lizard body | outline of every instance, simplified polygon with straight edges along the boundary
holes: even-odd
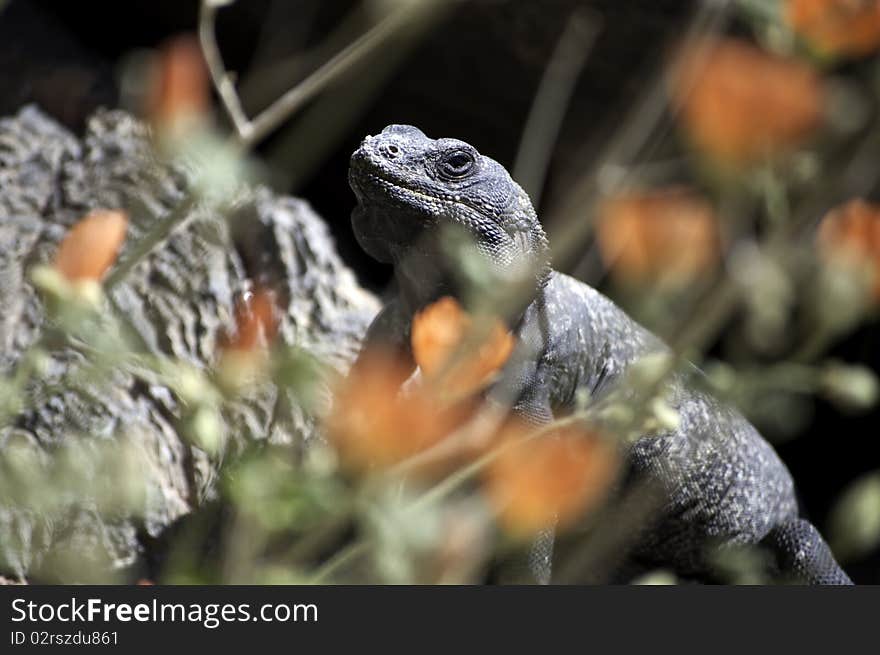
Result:
[[[579,389],[586,389],[594,400],[611,391],[631,364],[648,353],[669,351],[659,339],[629,317],[609,299],[587,285],[550,268],[548,243],[528,196],[500,164],[456,139],[430,139],[414,126],[392,125],[376,136],[367,137],[352,156],[349,180],[359,202],[351,217],[358,241],[372,257],[395,266],[399,294],[376,318],[367,335],[366,345],[380,343],[408,352],[409,326],[414,313],[440,296],[456,292],[454,277],[438,248],[435,230],[453,224],[469,233],[479,251],[498,272],[528,266],[534,277],[533,294],[513,327],[517,337],[535,355],[514,362],[504,374],[514,387],[514,412],[536,424],[546,423],[573,407]],[[708,545],[761,544],[773,551],[779,573],[812,583],[851,584],[818,531],[799,515],[791,475],[770,445],[741,414],[675,376],[669,385],[668,400],[681,418],[678,427],[639,438],[626,452],[630,471],[659,483],[665,499],[661,514],[641,539],[634,555],[651,565],[667,567],[686,577],[706,575]],[[549,581],[553,537],[544,535],[532,555],[531,568],[538,581]]]

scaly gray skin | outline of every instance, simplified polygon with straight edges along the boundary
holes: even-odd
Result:
[[[547,240],[527,195],[500,164],[482,155],[467,143],[452,139],[431,139],[412,126],[391,125],[376,136],[368,136],[351,158],[349,180],[359,202],[351,217],[358,241],[372,257],[394,265],[400,293],[375,320],[368,333],[367,344],[382,343],[408,354],[410,319],[417,310],[441,296],[457,292],[454,273],[447,269],[435,232],[447,224],[463,228],[497,271],[527,263],[537,272],[533,299],[516,322],[514,334],[536,354],[509,366],[504,378],[514,384],[515,412],[534,423],[545,423],[572,407],[578,390],[584,387],[594,400],[608,393],[631,363],[649,353],[666,351],[666,346],[601,294],[581,282],[550,269]],[[851,584],[815,527],[799,517],[791,476],[772,448],[743,416],[699,390],[687,388],[679,377],[670,385],[669,400],[680,416],[679,428],[639,438],[627,453],[631,471],[659,483],[665,498],[663,510],[632,556],[644,565],[669,567],[680,575],[699,578],[709,575],[709,545],[761,544],[773,550],[779,575],[811,583]],[[548,582],[553,539],[550,534],[537,543],[529,563],[537,581]]]

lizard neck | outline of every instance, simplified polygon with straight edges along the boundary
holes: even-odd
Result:
[[[444,296],[459,297],[450,279],[438,266],[439,259],[436,253],[430,253],[408,250],[394,258],[394,270],[400,299],[405,310],[412,314]]]

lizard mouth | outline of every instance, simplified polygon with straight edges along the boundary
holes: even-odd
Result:
[[[387,167],[376,161],[375,157],[362,147],[351,156],[349,171],[349,184],[361,203],[380,202],[426,217],[433,223],[437,214],[443,213],[442,208],[455,206],[470,207],[459,194],[452,192],[439,194],[409,183]]]
[[[420,207],[435,206],[439,203],[446,203],[446,200],[404,186],[401,181],[386,173],[375,168],[353,162],[350,169],[349,178],[350,185],[357,195],[363,200],[376,200],[391,201],[397,204],[413,209]]]

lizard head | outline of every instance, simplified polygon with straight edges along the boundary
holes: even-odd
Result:
[[[454,225],[463,229],[473,241],[477,250],[497,268],[531,266],[542,285],[549,271],[549,251],[546,238],[528,196],[499,163],[481,154],[470,144],[451,138],[431,139],[415,127],[403,125],[389,125],[379,135],[367,136],[350,158],[349,181],[359,203],[352,215],[353,231],[364,250],[380,261],[396,264],[415,251],[429,252],[436,247],[435,230]],[[422,257],[425,262],[436,261],[431,257]]]

